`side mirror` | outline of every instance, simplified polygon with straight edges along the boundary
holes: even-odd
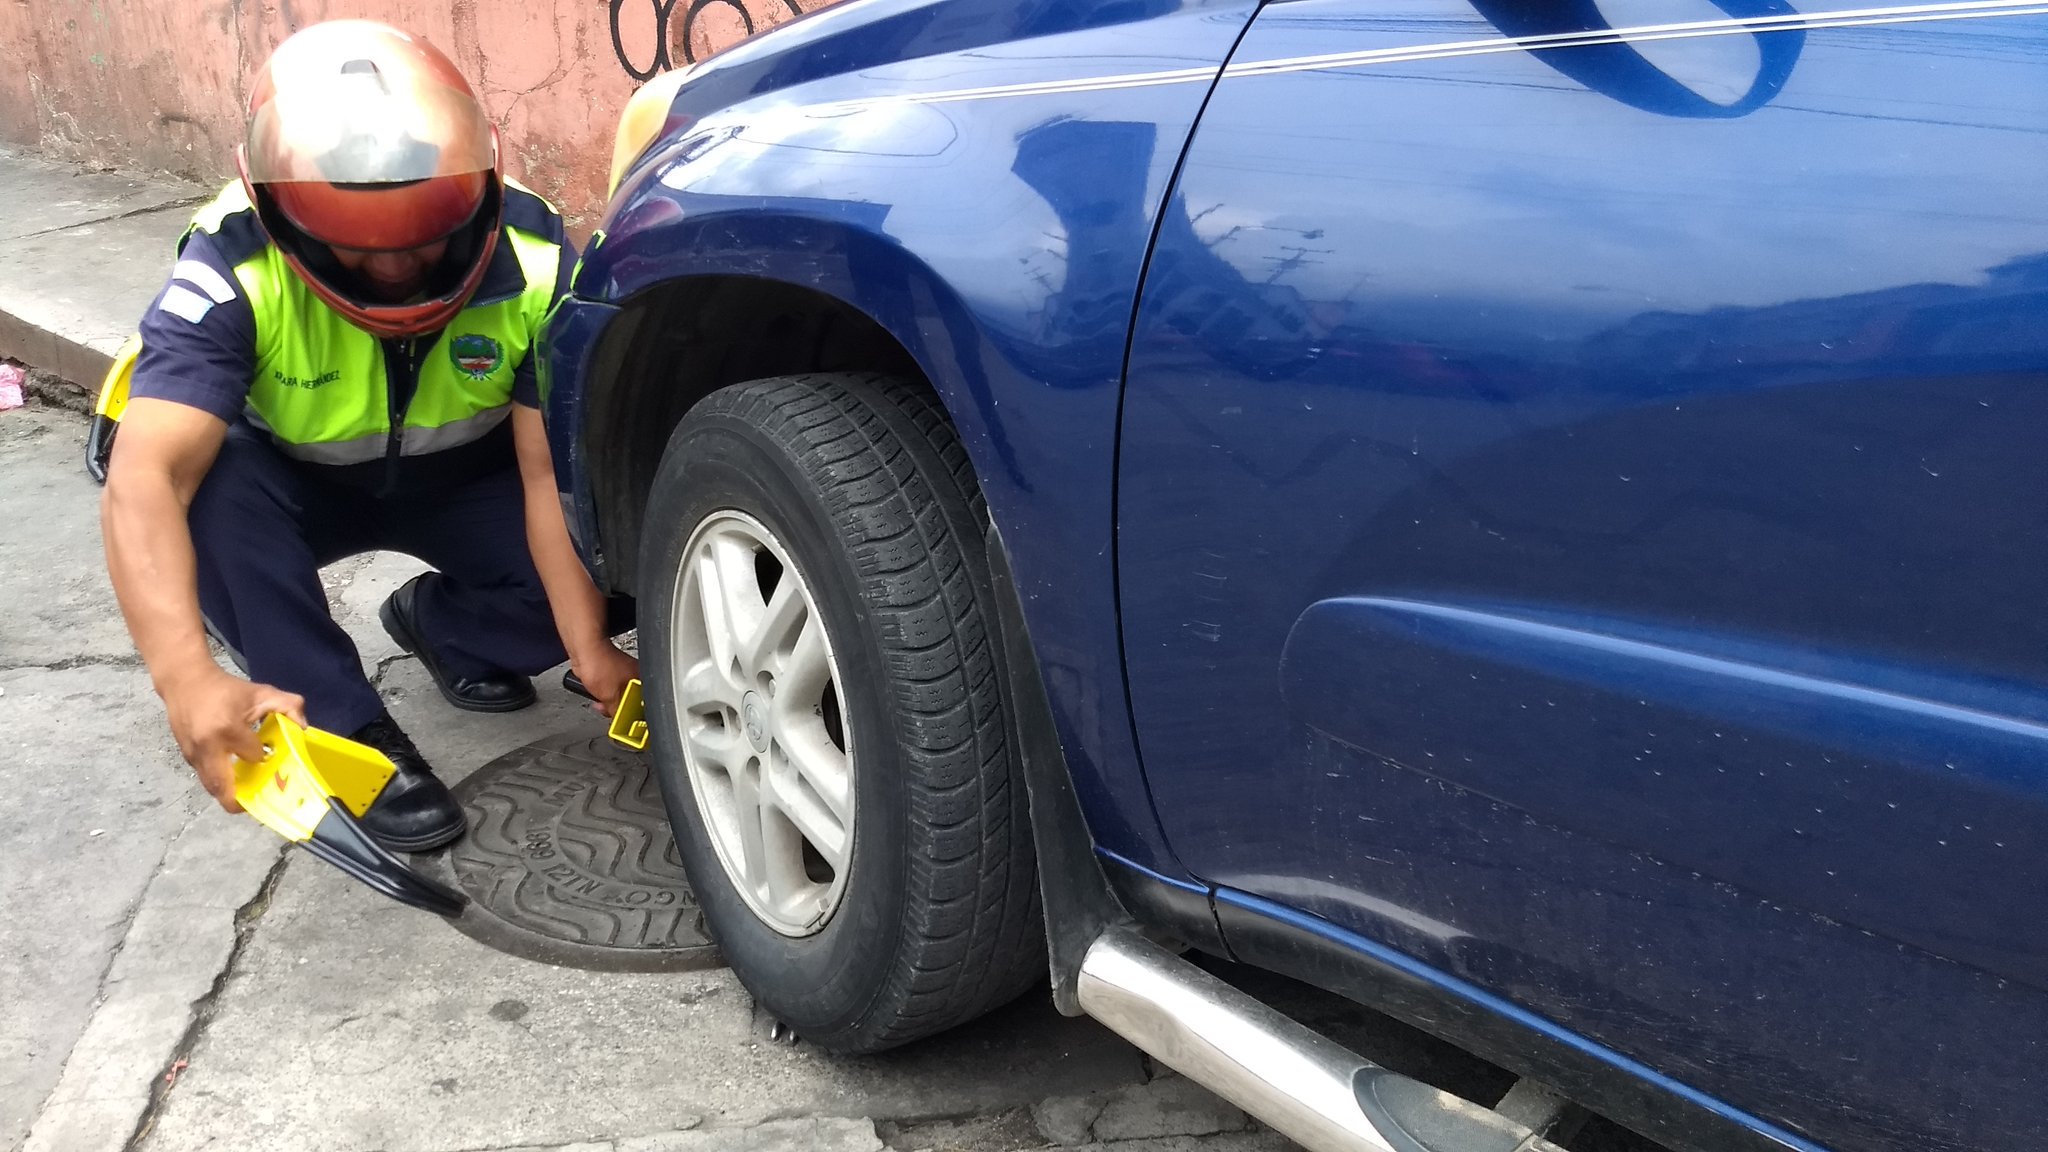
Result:
[[[1805,28],[1796,22],[1798,12],[1784,0],[1703,0],[1732,21],[1756,20],[1760,23],[1741,31],[1716,34],[1750,36],[1757,48],[1756,74],[1746,90],[1733,102],[1718,102],[1663,69],[1635,43],[1618,35],[1603,40],[1596,34],[1617,32],[1597,0],[1470,0],[1474,8],[1504,34],[1517,40],[1574,35],[1575,39],[1558,45],[1529,44],[1530,54],[1586,88],[1645,111],[1681,118],[1733,118],[1747,115],[1775,99],[1790,76],[1805,45]],[[1673,31],[1671,41],[1698,34]]]

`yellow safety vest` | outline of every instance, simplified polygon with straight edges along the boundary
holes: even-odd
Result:
[[[312,463],[340,465],[370,462],[388,455],[419,456],[474,442],[508,417],[515,369],[532,350],[554,297],[563,241],[559,214],[541,198],[507,179],[504,232],[525,281],[518,293],[473,301],[437,335],[393,343],[417,371],[417,383],[394,442],[384,342],[346,321],[313,292],[272,242],[246,243],[226,255],[255,316],[256,370],[244,411],[287,455]],[[239,181],[198,212],[187,233],[259,235],[255,211]]]

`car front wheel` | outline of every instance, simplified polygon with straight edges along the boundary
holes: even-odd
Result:
[[[696,405],[673,432],[653,483],[643,535],[641,638],[656,761],[679,847],[713,934],[738,977],[766,1009],[806,1039],[836,1051],[872,1052],[930,1035],[1009,1001],[1045,976],[1046,963],[1025,794],[1003,708],[993,595],[983,552],[984,508],[965,454],[936,400],[913,383],[866,375],[820,374],[729,386]]]

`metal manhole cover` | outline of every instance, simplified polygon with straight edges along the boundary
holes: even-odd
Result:
[[[722,963],[683,871],[648,756],[625,752],[604,739],[558,735],[515,750],[477,770],[452,788],[469,817],[470,829],[435,865],[473,900],[455,926],[464,933],[501,951],[544,962],[579,968],[620,971],[662,971],[712,967]]]

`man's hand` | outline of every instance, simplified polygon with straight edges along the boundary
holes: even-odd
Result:
[[[572,659],[572,669],[595,700],[592,707],[606,717],[614,715],[629,681],[639,677],[637,659],[607,642],[597,646],[589,653]]]
[[[238,756],[253,763],[265,756],[255,730],[266,715],[277,711],[304,725],[304,698],[271,686],[244,681],[215,667],[166,688],[163,693],[172,732],[186,761],[195,769],[206,790],[230,813],[243,811],[235,798],[233,758]]]

